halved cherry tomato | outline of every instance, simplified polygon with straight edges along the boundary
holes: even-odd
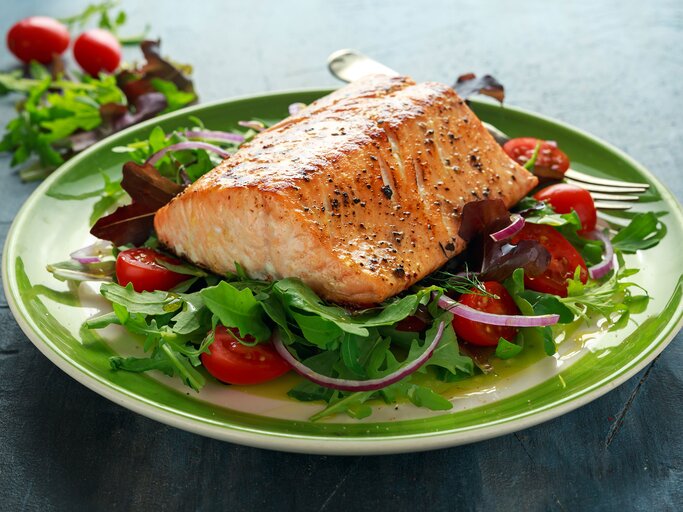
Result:
[[[570,162],[566,154],[557,147],[556,144],[546,141],[540,141],[542,142],[533,170],[534,174],[542,178],[555,179],[561,179],[569,168]],[[503,146],[503,150],[513,159],[521,165],[525,164],[531,159],[539,139],[528,137],[510,139]]]
[[[156,260],[161,260],[176,265],[183,264],[180,260],[175,259],[148,248],[137,248],[123,251],[118,255],[116,263],[116,272],[117,280],[123,287],[132,282],[134,290],[138,292],[160,290],[168,290],[191,277],[170,270],[159,264]]]
[[[540,275],[533,277],[525,275],[525,286],[530,289],[563,297],[567,297],[567,280],[574,277],[575,269],[580,266],[580,281],[586,283],[588,276],[587,267],[582,257],[569,241],[560,234],[556,229],[548,225],[535,224],[527,222],[521,230],[511,238],[511,243],[515,244],[521,240],[535,240],[545,247],[550,254],[551,258],[549,265],[545,271]]]
[[[497,346],[500,337],[512,342],[518,331],[516,327],[495,326],[466,319],[455,315],[452,323],[457,336],[463,340],[475,345],[486,346]],[[497,298],[476,294],[473,288],[472,293],[464,294],[458,299],[459,302],[472,308],[489,313],[511,315],[518,315],[520,312],[510,294],[500,283],[493,281],[487,281],[483,283],[487,292],[497,296]]]
[[[9,49],[17,58],[26,63],[34,60],[44,64],[50,63],[55,55],[61,55],[69,45],[70,37],[67,28],[60,22],[52,18],[40,16],[35,16],[24,19],[13,25],[7,34],[7,44]]]
[[[119,42],[113,34],[103,29],[92,29],[83,33],[76,39],[73,49],[74,57],[82,69],[91,75],[96,76],[101,71],[112,73],[117,69],[121,61],[121,47]]]
[[[548,202],[557,213],[570,213],[572,209],[578,214],[582,228],[578,233],[585,233],[595,229],[597,218],[596,208],[592,197],[586,189],[574,185],[561,183],[552,185],[542,189],[533,196],[536,200]]]
[[[241,343],[238,329],[232,328],[227,329],[223,326],[218,325],[215,331],[215,341],[209,346],[210,353],[202,353],[201,358],[202,363],[209,373],[217,379],[226,383],[240,385],[257,384],[275,379],[288,372],[292,367],[279,355],[271,343],[260,343],[254,346],[248,346]],[[250,336],[246,336],[244,340],[253,344],[254,339]]]

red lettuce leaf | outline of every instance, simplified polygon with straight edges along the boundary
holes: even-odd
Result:
[[[187,76],[182,67],[178,66],[163,58],[160,53],[160,41],[144,40],[140,46],[146,61],[140,68],[134,70],[121,72],[117,76],[117,84],[123,91],[130,103],[134,104],[139,97],[156,91],[151,80],[156,79],[166,80],[173,83],[179,91],[189,92],[195,94],[193,83]]]
[[[530,240],[521,240],[517,245],[511,244],[505,240],[498,242],[494,241],[489,235],[502,229],[510,223],[510,215],[501,199],[487,199],[468,203],[463,207],[462,222],[459,231],[459,236],[468,242],[468,256],[470,268],[478,268],[482,280],[504,281],[518,268],[523,268],[527,275],[536,276],[544,272],[550,262],[550,254],[540,243]]]
[[[151,92],[140,95],[136,98],[134,103],[135,111],[133,112],[128,111],[113,121],[113,127],[114,131],[119,131],[125,128],[151,118],[163,111],[167,106],[167,102],[165,97],[162,93],[156,92]]]
[[[536,276],[544,272],[549,265],[551,257],[548,251],[538,242],[530,240],[521,240],[515,245],[505,242],[495,242],[487,236],[490,241],[485,242],[480,273],[480,279],[501,282],[510,277],[517,268],[524,268],[525,275]]]
[[[131,196],[132,204],[120,207],[111,214],[98,220],[89,232],[98,238],[111,241],[118,246],[126,244],[140,245],[149,237],[153,229],[153,223],[155,212],[182,191],[183,187],[164,177],[152,166],[147,164],[139,165],[133,162],[129,162],[124,165],[121,186]]]

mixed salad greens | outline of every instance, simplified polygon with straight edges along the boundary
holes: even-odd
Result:
[[[145,33],[134,36],[120,36],[120,30],[127,20],[126,12],[117,9],[118,1],[106,1],[88,6],[82,13],[59,20],[42,16],[30,17],[16,23],[7,34],[8,47],[23,64],[21,69],[0,73],[0,96],[12,94],[20,98],[16,105],[17,115],[6,125],[4,135],[0,140],[0,152],[12,153],[11,166],[22,166],[19,175],[25,181],[42,179],[67,160],[104,137],[137,123],[196,102],[198,98],[190,77],[192,69],[189,65],[174,63],[160,54],[160,41],[145,40]],[[121,44],[139,44],[144,61],[137,64],[122,63]],[[61,56],[70,46],[80,70],[71,69],[70,62]],[[71,35],[82,31],[71,45]],[[85,29],[96,20],[96,28]]]
[[[249,130],[238,132],[207,130],[197,118],[194,125],[166,133],[157,126],[147,139],[115,149],[133,159],[124,166],[121,183],[104,176],[103,188],[89,195],[100,195],[92,216],[93,234],[104,240],[72,254],[71,260],[47,266],[56,278],[64,280],[102,280],[101,293],[112,305],[113,311],[90,318],[85,325],[92,330],[115,324],[144,339],[145,357],[111,357],[112,370],[140,372],[155,370],[180,378],[189,387],[199,392],[209,375],[229,384],[248,385],[274,379],[293,369],[305,377],[287,393],[296,400],[326,404],[311,420],[343,413],[358,419],[372,414],[371,400],[393,403],[406,401],[434,410],[449,410],[453,404],[438,392],[446,384],[491,371],[490,360],[516,358],[531,347],[542,347],[549,357],[556,352],[555,339],[568,324],[604,318],[601,328],[615,330],[626,326],[632,313],[644,311],[649,299],[646,291],[628,279],[638,271],[625,267],[623,255],[656,245],[667,229],[655,213],[638,213],[612,237],[609,224],[595,224],[594,211],[578,205],[587,199],[579,192],[569,209],[553,195],[524,198],[510,214],[501,201],[487,200],[467,204],[459,235],[468,241],[468,251],[402,294],[370,309],[353,310],[325,302],[300,280],[291,278],[270,282],[251,279],[237,261],[235,273],[219,277],[167,254],[152,233],[152,220],[156,210],[269,124],[263,120],[240,123]],[[554,164],[538,160],[543,143],[534,139],[530,151],[519,151],[515,158],[530,167]],[[128,195],[130,203],[104,215]],[[558,197],[566,199],[565,188]]]

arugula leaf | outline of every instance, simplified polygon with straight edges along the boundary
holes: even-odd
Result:
[[[179,264],[174,264],[162,259],[156,259],[155,262],[167,269],[179,274],[197,277],[206,277],[210,274],[198,267],[189,263],[184,262]]]
[[[345,365],[350,371],[358,376],[365,376],[366,372],[360,363],[360,359],[359,338],[348,333],[344,333],[342,338],[340,350],[341,354],[341,358]]]
[[[109,359],[110,366],[114,370],[124,370],[137,373],[140,373],[152,370],[158,370],[171,377],[175,375],[175,369],[169,360],[164,355],[161,351],[157,351],[150,357],[139,358],[137,357],[126,357],[114,356]]]
[[[181,297],[174,293],[161,291],[147,292],[136,292],[130,282],[125,288],[115,283],[103,283],[100,289],[100,293],[108,300],[114,304],[122,305],[129,313],[140,313],[146,315],[163,315],[177,311],[183,306],[183,301]]]
[[[372,391],[363,391],[349,394],[334,402],[330,403],[326,408],[310,417],[310,421],[314,422],[319,420],[336,414],[358,410],[358,407],[368,400],[376,392]]]
[[[495,353],[496,357],[503,359],[508,359],[514,357],[518,355],[522,352],[523,348],[522,346],[508,341],[503,338],[500,338],[497,345]]]
[[[143,358],[131,357],[124,358],[119,356],[114,356],[109,359],[109,363],[113,370],[124,370],[138,373],[153,370],[158,370],[171,377],[178,376],[193,390],[198,391],[205,385],[205,378],[194,368],[190,358],[173,349],[171,345],[165,342],[160,341],[153,351],[151,356]]]
[[[115,272],[115,261],[111,260],[105,260],[99,263],[83,264],[73,259],[46,265],[47,271],[51,273],[55,278],[61,281],[110,281]]]
[[[284,306],[291,311],[298,310],[318,316],[335,324],[343,331],[360,336],[369,336],[368,328],[392,325],[414,313],[423,299],[430,296],[432,288],[428,288],[421,290],[416,293],[390,302],[378,311],[377,309],[367,310],[359,314],[351,315],[342,307],[324,304],[320,298],[307,286],[299,280],[294,278],[288,278],[273,283],[273,292],[279,296]]]
[[[329,401],[334,392],[332,389],[320,386],[310,381],[304,380],[286,393],[291,397],[301,401],[319,401],[317,400]],[[339,353],[332,351],[324,351],[302,361],[307,367],[318,373],[326,375],[332,374],[332,370],[339,360]]]
[[[453,405],[449,400],[438,394],[428,387],[415,384],[409,384],[405,392],[406,395],[413,404],[418,407],[425,407],[431,410],[448,410],[452,409]]]
[[[191,294],[180,294],[184,302],[181,310],[171,319],[174,323],[173,327],[173,331],[179,334],[190,334],[198,331],[205,332],[209,330],[211,326],[211,316],[208,309],[205,306],[204,301],[199,292]]]
[[[334,322],[325,319],[319,316],[299,313],[295,311],[290,311],[290,313],[300,328],[306,340],[323,349],[334,349],[338,346],[338,342],[343,332]]]
[[[265,341],[270,337],[271,331],[264,321],[263,309],[260,304],[255,298],[251,290],[247,289],[239,290],[227,282],[221,281],[218,285],[204,289],[199,292],[207,307],[220,321],[224,326],[238,328],[241,338],[251,334],[257,341]]]
[[[273,286],[273,291],[278,294],[285,307],[289,309],[295,309],[315,315],[325,320],[331,321],[339,327],[343,331],[362,336],[367,336],[369,333],[368,329],[352,321],[348,313],[342,308],[338,306],[328,306],[323,304],[321,299],[307,286],[299,280],[294,278],[289,278],[275,282]]]
[[[541,328],[543,336],[544,348],[546,355],[551,356],[555,354],[557,350],[556,351],[556,346],[552,330],[550,326],[546,326]]]
[[[634,253],[639,250],[647,249],[656,245],[663,239],[667,232],[666,225],[658,218],[657,214],[650,212],[645,213],[640,213],[633,217],[628,225],[620,230],[612,239],[612,244],[614,248],[625,253]]]
[[[154,78],[150,81],[153,88],[165,96],[168,107],[162,112],[164,113],[179,109],[188,105],[196,101],[197,97],[194,91],[190,92],[179,90],[175,83],[158,78]]]
[[[574,314],[566,305],[562,303],[561,299],[555,295],[528,290],[518,292],[517,297],[524,299],[527,303],[531,305],[533,309],[533,315],[559,314],[559,323],[571,323],[574,319]]]
[[[441,321],[446,322],[446,326],[441,341],[430,358],[417,372],[426,373],[428,367],[440,367],[453,376],[457,376],[462,374],[471,375],[474,373],[474,364],[471,358],[460,353],[455,333],[452,326],[452,314],[446,313],[435,319],[432,327],[427,333],[427,339],[433,339],[431,330],[436,329]],[[441,375],[441,380],[448,380],[445,376]]]
[[[617,255],[621,265],[617,271],[613,271],[605,282],[601,283],[590,280],[584,285],[576,274],[573,279],[568,280],[568,292],[567,297],[557,299],[577,317],[587,319],[591,313],[597,313],[605,317],[609,320],[612,313],[623,309],[621,305],[626,305],[631,296],[630,287],[641,288],[637,284],[623,280],[636,273],[637,269],[624,269],[623,264],[623,257]],[[628,314],[628,308],[626,307],[624,314]]]

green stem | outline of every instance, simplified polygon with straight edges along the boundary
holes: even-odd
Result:
[[[533,153],[530,159],[525,163],[523,167],[528,170],[533,170],[535,164],[543,141],[539,141],[536,145]]]
[[[169,345],[165,343],[159,343],[162,349],[175,368],[177,369],[179,374],[188,385],[193,389],[197,391],[202,387],[200,383],[187,371],[187,369],[177,357]]]

